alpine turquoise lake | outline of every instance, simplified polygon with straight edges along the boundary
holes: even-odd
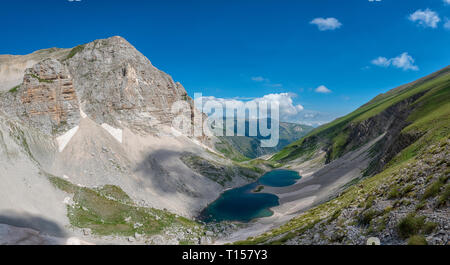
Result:
[[[258,181],[239,188],[232,189],[225,192],[215,201],[202,211],[200,217],[203,221],[208,222],[233,221],[248,222],[256,218],[269,217],[274,213],[269,209],[279,205],[279,199],[276,195],[265,193],[263,189],[258,192],[260,186],[283,187],[295,184],[301,177],[297,172],[286,170],[274,170],[262,176]]]
[[[297,171],[283,170],[275,170],[270,172],[269,172],[261,177],[258,181],[260,185],[275,187],[281,187],[290,186],[294,184],[301,178]]]

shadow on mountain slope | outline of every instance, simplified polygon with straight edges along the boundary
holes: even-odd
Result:
[[[16,227],[29,228],[40,231],[41,233],[57,237],[63,237],[67,236],[67,235],[63,228],[55,222],[40,216],[33,215],[26,213],[22,213],[14,211],[5,211],[0,214],[0,224],[4,224],[14,226]]]

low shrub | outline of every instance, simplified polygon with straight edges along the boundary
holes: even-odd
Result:
[[[426,245],[428,244],[426,240],[423,236],[419,235],[413,235],[415,236],[411,236],[408,240],[408,245]]]

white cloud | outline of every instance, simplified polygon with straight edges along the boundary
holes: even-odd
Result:
[[[382,67],[387,67],[392,66],[400,69],[407,70],[412,70],[416,71],[419,70],[418,66],[414,64],[415,62],[414,58],[411,56],[406,52],[405,52],[400,55],[396,57],[389,59],[385,57],[379,57],[371,61],[372,64]]]
[[[445,23],[444,26],[445,29],[450,30],[450,20],[447,18]],[[450,0],[447,0],[449,1],[450,1]]]
[[[320,86],[315,89],[316,94],[317,93],[319,93],[328,94],[332,92],[332,91],[325,86],[323,85]]]
[[[406,53],[403,53],[399,56],[392,59],[392,65],[398,68],[400,68],[404,70],[418,70],[418,67],[415,65],[414,64],[415,61],[412,56],[408,55],[408,53],[404,52]]]
[[[449,5],[450,5],[450,0],[443,0],[444,4]]]
[[[387,67],[391,64],[391,61],[385,57],[379,57],[371,61],[371,63],[378,66]]]
[[[210,96],[211,97],[202,97],[203,104],[211,100],[214,100],[222,104],[229,104],[231,107],[240,105],[243,103],[254,102],[256,103],[265,101],[270,103],[277,102],[280,108],[279,115],[280,121],[298,123],[317,127],[331,121],[338,117],[340,114],[334,112],[332,113],[326,113],[305,109],[302,105],[294,103],[294,100],[297,95],[293,93],[281,93],[277,94],[273,93],[261,97],[245,100],[241,98],[218,98]],[[199,108],[199,99],[196,97],[196,107]],[[252,119],[257,117],[248,117]]]
[[[297,95],[293,93],[281,93],[277,94],[269,94],[262,97],[253,99],[249,101],[245,101],[234,99],[217,98],[212,96],[208,97],[202,97],[203,105],[208,101],[214,100],[225,106],[224,103],[231,107],[240,105],[241,103],[252,102],[258,103],[262,102],[269,103],[278,103],[280,110],[279,109],[280,119],[287,120],[291,117],[296,115],[300,112],[304,110],[303,106],[299,104],[294,104],[294,99]],[[250,118],[255,118],[254,116]]]
[[[277,94],[270,94],[266,95],[261,98],[258,98],[253,101],[258,102],[265,102],[269,103],[274,102],[279,104],[280,108],[280,116],[290,116],[298,114],[298,112],[302,111],[304,108],[301,104],[295,105],[293,102],[293,98],[297,97],[296,96],[296,95],[292,93],[281,93]]]
[[[409,16],[409,20],[417,23],[422,26],[427,27],[436,28],[438,24],[441,20],[437,13],[427,8],[427,9],[423,11],[423,10],[420,9],[415,12]]]
[[[343,25],[335,18],[331,17],[332,18],[316,18],[309,23],[312,24],[317,25],[319,30],[321,31],[334,30],[339,28]]]

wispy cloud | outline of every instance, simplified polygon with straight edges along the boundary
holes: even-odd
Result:
[[[262,76],[254,76],[250,78],[253,81],[259,83],[264,83],[264,85],[270,87],[275,88],[279,88],[283,87],[283,85],[279,83],[272,83],[270,79]]]
[[[291,121],[298,123],[312,126],[316,127],[324,124],[327,123],[336,118],[335,114],[320,112],[312,110],[305,110],[295,117],[296,119]]]
[[[420,9],[415,12],[409,16],[409,20],[414,22],[418,24],[419,25],[426,27],[436,28],[438,24],[441,20],[438,14],[435,12],[427,8],[428,9],[422,10]]]
[[[333,92],[325,86],[323,85],[320,86],[315,89],[316,94],[317,93],[328,94]]]
[[[412,70],[416,71],[420,69],[417,67],[419,66],[415,65],[415,61],[413,57],[411,56],[406,52],[405,52],[400,55],[396,57],[388,59],[389,58],[383,57],[379,57],[371,61],[372,64],[377,66],[384,67],[388,68],[386,67],[392,66],[400,69],[407,70]]]
[[[445,29],[450,30],[450,21],[447,17],[446,19],[446,23],[445,21],[444,27]],[[450,1],[450,0],[447,0],[449,1]]]
[[[443,0],[444,4],[449,5],[450,5],[450,0]]]
[[[267,82],[270,80],[268,79],[267,79],[261,76],[254,76],[256,77],[251,77],[251,80],[257,82]]]
[[[390,60],[385,57],[379,57],[371,61],[372,64],[383,67],[387,67],[391,64],[391,60]]]
[[[332,18],[316,18],[311,21],[310,24],[316,25],[320,31],[334,30],[339,28],[343,25],[336,18],[330,17]]]

